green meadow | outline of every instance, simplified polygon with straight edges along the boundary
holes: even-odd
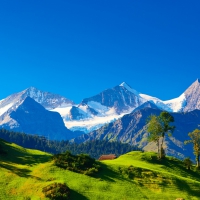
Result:
[[[167,157],[166,160],[161,162],[156,160],[156,154],[151,152],[144,152],[135,151],[125,154],[114,160],[101,161],[101,171],[94,177],[89,176],[62,169],[55,166],[52,159],[52,155],[47,153],[36,150],[26,149],[12,143],[8,143],[4,141],[0,140],[1,147],[7,154],[0,154],[0,199],[27,200],[34,200],[46,199],[42,191],[42,188],[54,182],[67,184],[71,190],[71,200],[136,200],[149,199],[153,200],[157,199],[161,200],[167,199],[172,200],[178,198],[183,198],[186,200],[196,200],[200,199],[200,173],[193,168],[191,171],[186,170],[182,162],[172,157]]]

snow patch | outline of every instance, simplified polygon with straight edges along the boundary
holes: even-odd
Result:
[[[8,104],[5,106],[1,108],[0,109],[0,116],[10,109],[14,104],[15,103],[11,103],[9,104]]]
[[[120,86],[126,88],[126,89],[136,95],[140,94],[135,90],[130,87],[127,83],[124,82],[119,85]]]
[[[184,93],[177,98],[171,99],[172,100],[163,101],[163,103],[170,107],[173,111],[173,112],[177,112],[182,111],[182,110],[186,104],[186,97]]]
[[[59,114],[63,117],[67,117],[65,116],[69,115],[70,110],[72,107],[73,106],[69,106],[65,107],[60,107],[53,109],[49,110],[51,111],[61,113]]]
[[[96,116],[92,118],[88,119],[80,120],[68,121],[64,119],[65,126],[69,129],[73,131],[85,131],[83,132],[88,133],[99,128],[107,123],[110,123],[120,118],[127,113],[124,113],[120,115],[115,114],[115,115],[106,116],[102,117]]]
[[[104,106],[101,104],[97,102],[93,101],[89,101],[87,104],[87,105],[97,111],[99,114],[103,116],[104,114],[105,116],[105,113],[109,111],[109,108],[105,106]]]
[[[186,97],[184,93],[181,95],[177,98],[176,98],[169,100],[163,101],[155,97],[150,96],[145,94],[140,94],[140,96],[144,99],[148,101],[152,101],[153,102],[160,108],[169,112],[178,112],[183,111],[181,110],[185,107],[186,103]]]
[[[165,110],[169,112],[172,112],[173,110],[161,100],[155,97],[150,96],[145,94],[138,94],[143,98],[144,102],[148,101],[152,102],[158,107],[161,109]]]

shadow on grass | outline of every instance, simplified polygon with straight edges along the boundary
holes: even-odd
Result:
[[[27,169],[24,169],[18,168],[12,165],[7,163],[8,164],[2,163],[0,163],[0,167],[3,168],[4,168],[11,171],[13,173],[21,177],[29,178],[33,178],[38,180],[42,180],[41,178],[34,176],[28,174],[31,172],[31,171]]]
[[[88,198],[87,198],[81,194],[71,189],[70,190],[70,200],[88,200]]]
[[[18,147],[17,147],[11,143],[7,142],[3,140],[0,140],[0,146],[1,152],[3,149],[3,154],[0,154],[0,160],[7,162],[9,162],[19,164],[25,164],[29,165],[37,163],[41,163],[46,162],[50,160],[52,156],[47,154],[42,154],[44,155],[38,154],[36,153],[38,152],[31,152],[31,150],[26,151],[28,150],[26,148]]]
[[[20,163],[25,164],[31,165],[34,164],[43,163],[47,162],[51,160],[51,157],[47,155],[26,155],[22,157],[17,157],[17,159],[18,159]]]
[[[189,178],[195,180],[199,181],[200,179],[200,170],[198,170],[194,171],[195,168],[193,166],[193,169],[189,170],[185,167],[183,162],[175,158],[168,158],[161,160],[159,160],[155,157],[150,158],[152,159],[146,159],[145,161],[153,164],[157,164],[162,165],[170,172],[175,174],[175,172],[177,176],[178,175]]]
[[[95,178],[99,178],[106,181],[112,182],[116,182],[116,180],[124,180],[132,182],[130,180],[125,178],[120,175],[121,174],[117,172],[113,170],[113,169],[106,165],[102,163],[100,163],[101,169],[98,173],[98,174],[95,175]]]
[[[196,184],[194,183],[190,185],[186,182],[179,179],[174,180],[176,181],[176,185],[178,188],[180,190],[188,193],[189,196],[195,196],[199,198],[200,196],[199,184]],[[193,185],[193,189],[192,187]]]
[[[23,150],[25,151],[18,151],[20,150],[14,147],[10,147],[6,152],[6,154],[0,156],[0,160],[7,162],[15,163],[17,164],[30,165],[34,164],[47,162],[50,161],[52,156],[50,155],[37,155],[31,154],[26,151],[26,149]]]

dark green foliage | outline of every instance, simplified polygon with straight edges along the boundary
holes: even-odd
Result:
[[[0,155],[5,155],[6,153],[7,152],[3,149],[2,148],[1,144],[0,146]]]
[[[91,176],[93,176],[99,171],[100,167],[100,166],[97,161],[86,154],[72,155],[68,150],[66,153],[54,155],[53,159],[55,163],[55,165],[61,168],[76,172],[85,174]]]
[[[115,154],[117,157],[131,151],[134,151],[141,150],[140,148],[128,144],[122,143],[115,141],[111,142],[104,140],[92,140],[94,141],[89,141],[85,143],[78,144],[71,144],[71,147],[68,145],[67,151],[68,149],[73,154],[77,155],[75,154],[85,153],[96,159],[97,159],[102,155],[111,154]],[[72,146],[74,145],[74,147]]]
[[[195,129],[194,131],[189,133],[188,136],[192,139],[184,141],[185,144],[189,144],[192,143],[193,145],[194,154],[196,157],[196,167],[199,168],[200,168],[200,131],[199,129]]]
[[[190,170],[192,166],[192,162],[189,157],[188,157],[184,159],[183,162],[187,169]]]
[[[43,188],[42,192],[45,194],[45,197],[50,198],[52,200],[68,200],[70,196],[70,191],[69,187],[65,184],[58,183],[55,183],[51,184]]]
[[[139,179],[143,178],[141,179],[149,178],[150,175],[152,179],[153,178],[157,177],[157,173],[153,171],[146,169],[141,168],[132,166],[131,164],[128,168],[119,168],[119,170],[122,175],[131,179],[136,179],[141,178]]]
[[[103,140],[104,141],[97,140],[79,144],[73,143],[68,142],[70,141],[48,141],[47,138],[41,136],[33,135],[22,133],[9,131],[4,129],[0,129],[0,138],[1,138],[9,142],[12,142],[26,148],[36,149],[54,154],[65,152],[68,150],[74,154],[74,155],[78,154],[85,153],[96,159],[97,159],[103,154],[114,154],[117,156],[124,154],[131,151],[138,150],[142,150],[140,149],[131,145],[118,142],[110,142]]]
[[[149,141],[157,142],[156,143],[158,148],[158,158],[161,159],[165,158],[165,152],[163,146],[165,136],[167,133],[170,137],[176,127],[171,125],[171,123],[175,121],[172,115],[165,111],[162,111],[159,116],[153,115],[151,115],[147,121],[147,131],[149,134]]]

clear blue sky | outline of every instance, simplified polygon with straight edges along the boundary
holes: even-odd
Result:
[[[157,97],[163,100],[174,98],[178,96],[193,82],[200,76],[200,0],[178,1],[171,0],[165,1],[155,0],[151,1],[127,0],[123,1],[115,0],[41,0],[1,0],[0,13],[0,99],[31,86],[35,86],[39,89],[62,95],[78,103],[84,98],[94,95],[105,89],[113,87],[124,81],[137,91]]]

